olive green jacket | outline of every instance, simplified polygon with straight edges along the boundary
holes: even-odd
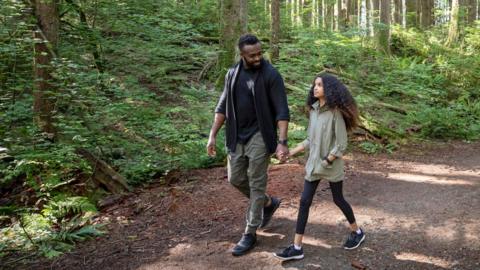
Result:
[[[308,159],[305,167],[306,171],[305,179],[309,181],[314,181],[324,179],[333,182],[338,182],[343,180],[345,175],[344,168],[344,161],[342,158],[343,153],[346,149],[347,145],[347,132],[345,122],[341,113],[339,110],[331,110],[325,105],[320,107],[318,101],[312,105],[313,109],[310,112],[308,132],[308,138],[302,142],[306,152],[308,151]],[[331,165],[326,166],[322,165],[322,160],[330,154],[337,157]]]

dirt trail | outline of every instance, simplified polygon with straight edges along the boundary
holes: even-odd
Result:
[[[305,247],[305,260],[283,263],[271,256],[272,252],[277,251],[291,243],[295,225],[299,196],[302,189],[303,167],[301,160],[287,164],[270,167],[269,193],[284,199],[267,229],[258,232],[259,244],[250,254],[240,257],[232,257],[229,251],[240,237],[244,224],[244,211],[247,201],[227,183],[225,168],[193,171],[179,176],[178,182],[174,187],[151,186],[131,194],[120,203],[104,209],[99,219],[104,222],[109,221],[109,234],[105,237],[80,244],[76,250],[53,261],[44,261],[15,266],[20,269],[254,269],[354,269],[350,264],[355,261],[371,269],[480,269],[480,143],[454,143],[415,145],[390,155],[367,155],[356,152],[347,155],[347,178],[344,185],[346,199],[351,203],[359,223],[367,233],[367,240],[358,250],[344,251],[341,245],[348,231],[346,221],[338,208],[333,204],[327,183],[321,183],[313,204],[306,232]]]

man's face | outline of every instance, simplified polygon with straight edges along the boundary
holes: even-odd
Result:
[[[240,54],[241,56],[248,68],[259,68],[261,64],[261,60],[263,59],[261,46],[260,42],[252,45],[245,45],[241,51]]]

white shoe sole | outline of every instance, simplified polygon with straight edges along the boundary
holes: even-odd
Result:
[[[345,247],[344,245],[344,249],[348,250],[352,250],[358,248],[365,239],[365,233],[357,245],[353,247]]]
[[[274,257],[275,257],[283,261],[292,260],[297,260],[302,259],[304,258],[304,254],[294,256],[286,258],[278,256],[276,253],[273,253]]]

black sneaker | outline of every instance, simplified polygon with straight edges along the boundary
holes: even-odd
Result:
[[[273,253],[274,256],[284,261],[289,260],[294,260],[303,259],[304,257],[303,248],[302,248],[299,250],[295,249],[294,246],[295,245],[291,245],[285,249],[280,253]]]
[[[232,255],[235,256],[240,256],[246,254],[249,250],[253,249],[256,243],[256,235],[252,234],[253,233],[249,233],[247,234],[243,234],[242,237],[235,247],[232,250]]]
[[[281,200],[275,197],[271,197],[271,205],[267,206],[269,207],[264,207],[263,218],[260,228],[267,226],[273,215],[280,205],[281,201]]]
[[[343,246],[345,248],[343,249],[351,250],[356,248],[360,246],[360,244],[364,241],[365,237],[365,235],[362,229],[360,229],[362,233],[358,234],[355,232],[351,232],[348,237],[346,241]]]

